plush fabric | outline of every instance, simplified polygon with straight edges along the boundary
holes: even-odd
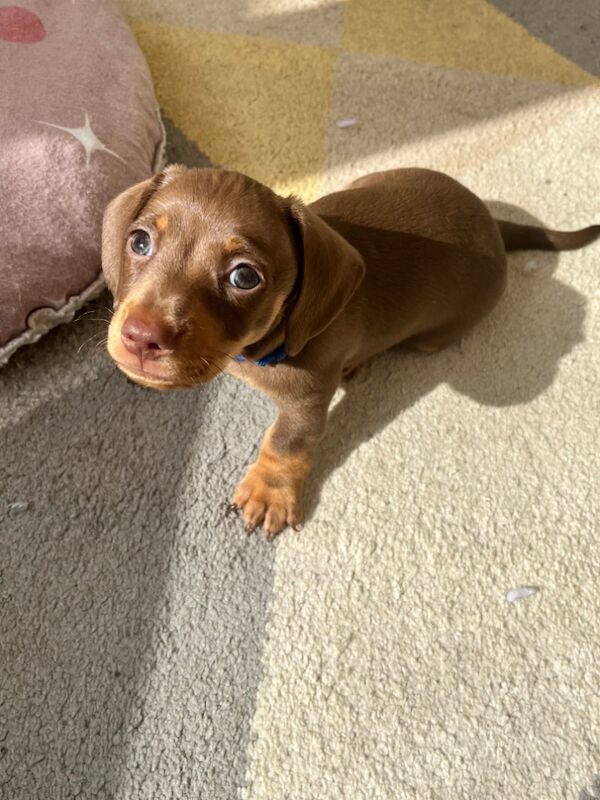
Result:
[[[126,186],[149,176],[161,161],[164,135],[146,62],[123,18],[105,0],[32,0],[24,6],[0,6],[0,74],[3,80],[0,95],[0,173],[2,180],[0,232],[0,364],[4,363],[20,344],[34,341],[58,322],[71,319],[75,310],[103,286],[99,275],[101,215],[108,200]]]

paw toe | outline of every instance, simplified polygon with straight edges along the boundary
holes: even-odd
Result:
[[[250,500],[252,501],[247,503],[244,509],[243,517],[247,526],[254,528],[259,527],[264,520],[266,508],[263,502]]]
[[[286,522],[286,514],[285,507],[276,505],[274,506],[270,506],[265,517],[264,525],[263,526],[268,538],[270,538],[281,532]]]

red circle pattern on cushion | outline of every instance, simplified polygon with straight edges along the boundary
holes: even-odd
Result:
[[[45,38],[46,34],[43,24],[39,17],[35,14],[28,10],[18,6],[0,7],[0,40],[9,42],[27,44],[39,42]]]

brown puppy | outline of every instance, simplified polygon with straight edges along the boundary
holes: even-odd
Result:
[[[116,302],[108,339],[109,353],[126,375],[144,386],[163,389],[202,384],[225,370],[267,393],[279,407],[279,415],[266,434],[257,462],[250,467],[233,497],[233,508],[242,508],[248,531],[262,525],[269,536],[301,523],[303,486],[324,429],[330,401],[341,379],[374,354],[398,343],[431,353],[458,340],[494,307],[506,286],[506,250],[532,248],[561,250],[581,247],[600,235],[599,225],[572,234],[495,221],[479,198],[448,176],[424,169],[403,169],[369,175],[307,207],[294,198],[284,199],[245,175],[219,170],[190,170],[174,165],[153,178],[129,189],[108,205],[103,232],[103,270]]]

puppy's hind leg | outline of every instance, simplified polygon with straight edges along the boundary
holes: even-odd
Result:
[[[461,342],[469,327],[457,326],[444,326],[414,336],[402,343],[402,346],[427,354],[434,354],[453,345]]]

